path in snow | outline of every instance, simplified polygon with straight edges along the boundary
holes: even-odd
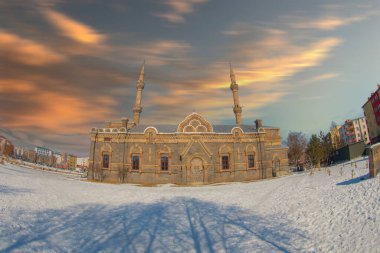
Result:
[[[11,252],[40,251],[71,252],[92,252],[96,251],[117,252],[380,252],[380,178],[368,179],[368,171],[365,167],[365,161],[360,161],[355,172],[355,178],[351,179],[351,170],[355,168],[345,164],[343,177],[339,174],[341,165],[331,168],[332,175],[328,176],[324,169],[312,176],[305,173],[276,179],[257,182],[195,187],[173,187],[166,185],[158,187],[143,187],[131,185],[116,185],[92,183],[63,175],[24,168],[9,164],[0,166],[0,251]]]

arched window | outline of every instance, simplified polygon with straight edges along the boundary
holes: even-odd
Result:
[[[255,166],[255,156],[253,152],[252,154],[248,154],[247,158],[248,160],[248,168],[254,168]]]
[[[102,165],[103,163],[103,168],[109,168],[109,155],[110,154],[107,153],[103,154]]]
[[[132,158],[132,169],[135,170],[139,170],[140,168],[140,156],[138,155],[133,155]]]
[[[168,156],[161,156],[161,170],[164,171],[168,171],[169,169],[169,160]]]
[[[222,169],[225,170],[229,170],[229,155],[224,155],[221,157],[222,163]]]

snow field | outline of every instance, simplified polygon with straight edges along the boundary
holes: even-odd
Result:
[[[330,167],[331,177],[324,168],[310,176],[309,172],[280,178],[255,182],[195,187],[178,187],[167,185],[156,187],[144,187],[132,185],[116,185],[88,182],[59,174],[25,168],[10,164],[0,165],[0,251],[9,252],[168,252],[380,252],[380,178],[368,179],[368,171],[365,159],[357,162],[357,168],[346,163],[340,176],[341,165]],[[351,173],[353,169],[355,173],[353,180]]]

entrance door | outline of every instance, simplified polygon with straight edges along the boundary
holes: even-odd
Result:
[[[203,167],[203,163],[202,159],[198,158],[194,158],[191,160],[190,175],[190,183],[203,183],[204,174]]]

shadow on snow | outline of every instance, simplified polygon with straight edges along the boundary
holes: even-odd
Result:
[[[368,174],[359,177],[347,180],[336,184],[337,185],[339,186],[344,185],[349,185],[359,183],[365,180],[369,179],[369,173],[366,173]]]
[[[1,234],[0,240],[3,252],[30,250],[40,251],[49,250],[61,252],[73,251],[78,252],[93,252],[97,251],[118,252],[257,252],[288,252],[301,251],[293,243],[303,246],[309,239],[306,232],[294,228],[286,221],[273,217],[254,215],[236,206],[224,206],[191,198],[178,198],[170,200],[163,200],[153,204],[135,203],[119,206],[112,206],[93,204],[80,205],[61,210],[48,210],[32,214],[27,211],[21,211],[14,215],[26,223]]]
[[[21,193],[28,193],[33,191],[29,189],[20,188],[17,188],[8,186],[0,185],[0,194],[11,194],[13,195]]]

